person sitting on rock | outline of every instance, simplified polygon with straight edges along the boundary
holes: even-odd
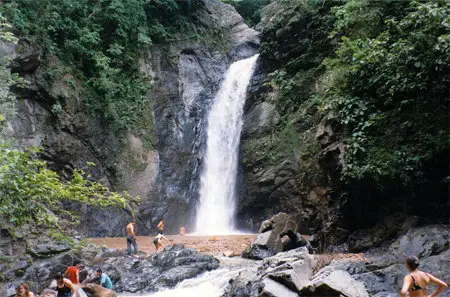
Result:
[[[437,278],[432,275],[419,270],[418,268],[420,264],[418,258],[414,256],[406,258],[405,263],[406,268],[408,269],[410,273],[404,277],[403,284],[401,291],[401,296],[406,297],[409,290],[409,297],[434,297],[438,295],[444,291],[448,286],[445,282]],[[439,287],[436,291],[429,295],[428,296],[427,287],[429,283],[434,283]]]
[[[57,285],[56,288],[57,293],[57,297],[73,297],[75,293],[75,289],[74,286],[70,280],[65,278],[63,273],[61,273],[56,276]]]
[[[164,250],[164,243],[161,241],[164,240],[169,244],[170,242],[164,235],[160,234],[159,234],[155,236],[153,240],[153,244],[154,244],[156,249],[156,253],[158,253]]]
[[[15,296],[18,297],[35,297],[35,295],[34,293],[30,291],[29,286],[25,283],[20,283],[18,287],[17,288],[17,292]]]
[[[311,254],[313,251],[313,249],[309,241],[302,237],[301,234],[295,232],[290,229],[285,232],[281,233],[279,235],[281,239],[283,248],[282,250],[285,251],[291,250],[297,248],[305,246]]]
[[[112,290],[112,284],[111,280],[107,274],[103,272],[101,268],[98,268],[96,271],[97,278],[98,282],[98,284],[105,288]]]

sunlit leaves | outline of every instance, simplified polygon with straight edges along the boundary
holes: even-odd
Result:
[[[62,181],[56,172],[47,169],[46,163],[33,157],[33,151],[25,152],[14,149],[4,145],[0,145],[0,215],[7,218],[9,222],[19,226],[25,223],[35,223],[55,227],[60,215],[69,215],[70,213],[64,210],[61,205],[61,201],[72,201],[84,204],[103,206],[115,206],[123,208],[129,203],[138,200],[125,193],[119,194],[110,191],[104,186],[98,183],[87,180],[83,171],[79,170],[74,170],[71,180]]]

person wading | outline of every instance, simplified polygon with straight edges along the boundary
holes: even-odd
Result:
[[[410,273],[404,277],[403,284],[401,291],[401,296],[406,297],[408,291],[410,297],[434,297],[438,295],[444,291],[448,286],[446,283],[430,274],[423,272],[418,269],[420,263],[416,256],[406,258],[405,263],[406,267]],[[437,285],[438,289],[430,295],[427,294],[427,287],[429,283],[433,283]]]
[[[132,245],[134,250],[134,254],[137,254],[138,252],[138,246],[136,242],[136,236],[134,231],[134,227],[136,223],[134,219],[133,221],[129,223],[126,227],[127,239],[127,254],[130,255],[131,255],[131,245]]]

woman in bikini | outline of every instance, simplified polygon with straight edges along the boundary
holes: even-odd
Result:
[[[403,282],[403,286],[401,290],[401,296],[406,297],[409,290],[409,297],[434,297],[443,292],[448,286],[446,283],[430,274],[423,272],[418,269],[420,263],[416,256],[406,258],[405,262],[406,268],[411,272],[405,276]],[[437,285],[438,289],[430,295],[427,294],[427,287],[429,283],[433,283]]]

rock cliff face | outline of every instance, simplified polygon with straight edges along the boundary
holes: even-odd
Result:
[[[419,215],[424,219],[417,225],[444,222],[446,218],[440,214],[440,208],[447,209],[448,201],[446,192],[440,190],[442,178],[435,178],[434,188],[430,186],[429,201],[424,206],[423,198],[403,190],[388,192],[383,192],[377,189],[385,185],[357,180],[347,180],[341,173],[345,160],[346,139],[349,133],[337,116],[322,106],[314,103],[315,97],[327,88],[323,78],[325,71],[324,60],[335,55],[336,41],[328,36],[333,29],[334,16],[330,11],[337,2],[326,1],[321,5],[306,9],[308,5],[297,1],[281,1],[273,1],[263,9],[261,21],[256,28],[260,31],[261,51],[258,67],[249,87],[249,93],[245,107],[243,132],[241,142],[241,168],[239,178],[239,192],[238,215],[240,226],[256,231],[260,222],[279,212],[295,214],[300,233],[314,236],[315,245],[322,249],[355,249],[355,242],[368,248],[375,238],[380,243],[395,237],[400,230],[416,219],[412,215]],[[395,201],[397,196],[412,196],[404,206]],[[375,225],[383,227],[384,232],[377,231],[373,228],[368,232],[357,230]],[[439,172],[439,167],[431,164],[423,166]],[[446,173],[429,174],[430,180]],[[446,157],[435,157],[434,162],[441,159],[445,163]],[[386,222],[392,219],[398,223]]]
[[[147,200],[140,206],[139,215],[141,223],[140,228],[148,230],[156,225],[161,218],[167,218],[167,229],[172,232],[185,225],[190,233],[197,205],[200,174],[203,166],[207,112],[218,89],[224,74],[231,62],[257,54],[259,42],[256,31],[248,28],[233,8],[218,1],[203,1],[202,8],[197,11],[196,18],[202,25],[221,33],[222,50],[218,49],[194,40],[184,40],[159,47],[152,51],[146,59],[146,68],[154,75],[155,84],[150,95],[153,100],[156,128],[158,137],[159,167],[156,186]]]
[[[28,147],[36,146],[41,148],[40,157],[47,161],[50,168],[57,171],[64,178],[70,178],[73,169],[82,169],[93,178],[116,190],[128,190],[131,194],[145,197],[153,185],[158,162],[158,156],[155,150],[144,147],[141,139],[128,132],[125,137],[117,135],[110,130],[105,120],[101,118],[94,119],[85,108],[82,102],[81,87],[75,79],[75,86],[69,85],[68,80],[61,79],[51,83],[43,69],[44,65],[62,65],[56,57],[43,54],[23,39],[15,48],[7,44],[3,44],[3,48],[9,47],[10,51],[3,51],[2,55],[7,55],[14,59],[12,70],[22,75],[29,83],[26,87],[16,91],[16,114],[10,118],[6,133],[14,137],[18,144]],[[75,206],[80,210],[81,230],[86,236],[115,236],[123,234],[123,226],[131,217],[129,212],[137,206],[131,204],[128,210],[106,209],[89,209],[85,207]],[[53,107],[61,98],[65,98],[64,110],[58,110]],[[66,73],[67,79],[72,78],[70,73]],[[95,166],[88,165],[95,162]]]
[[[91,117],[83,104],[81,85],[68,73],[60,79],[50,84],[43,69],[44,65],[61,65],[56,57],[44,54],[24,40],[15,48],[7,44],[1,44],[1,54],[14,58],[14,70],[31,83],[17,92],[17,114],[12,120],[8,131],[21,145],[42,147],[41,157],[64,177],[69,178],[73,169],[83,169],[95,179],[116,190],[126,190],[141,197],[143,201],[138,213],[138,232],[147,234],[161,217],[168,217],[168,229],[176,230],[180,226],[188,226],[194,218],[205,140],[206,113],[217,90],[224,73],[231,62],[254,55],[258,51],[259,43],[256,31],[247,27],[242,18],[231,5],[226,5],[217,0],[196,0],[194,14],[195,26],[205,32],[204,36],[187,38],[182,31],[176,41],[163,45],[155,46],[141,60],[141,70],[153,78],[153,84],[148,96],[148,115],[141,120],[151,122],[137,135],[130,132],[120,135],[113,133],[104,119]],[[137,209],[138,205],[130,205],[127,210],[97,209],[68,205],[81,210],[81,232],[88,236],[120,236],[124,234],[124,225],[130,220],[132,211]],[[149,145],[144,138],[154,133],[156,127],[157,148]],[[55,104],[64,97],[63,110],[54,109]],[[75,81],[75,86],[68,84],[69,80]],[[90,161],[97,166],[87,166]]]
[[[299,17],[299,13],[290,2],[274,1],[263,9],[261,22],[256,28],[261,31],[261,50],[260,63],[250,85],[245,109],[241,156],[242,161],[238,216],[241,225],[256,231],[260,222],[279,212],[296,213],[301,234],[312,234],[325,229],[328,243],[338,241],[348,235],[342,225],[342,215],[339,209],[343,203],[338,196],[331,199],[333,191],[339,189],[340,171],[344,150],[343,141],[332,115],[323,116],[320,112],[308,114],[305,121],[289,118],[294,112],[292,107],[282,107],[281,99],[283,91],[279,82],[274,83],[270,74],[279,71],[298,71],[301,82],[301,75],[310,75],[311,79],[302,81],[302,93],[297,94],[298,98],[306,98],[316,87],[321,61],[332,49],[323,33],[309,16]],[[293,133],[287,135],[284,140],[279,138],[279,125],[285,126],[287,121],[292,121]],[[278,146],[283,146],[285,141],[295,143],[290,150],[295,152],[284,152],[275,156]],[[336,228],[344,232],[335,233]],[[340,238],[331,238],[331,232],[335,236]],[[298,101],[291,105],[301,105]],[[307,167],[315,169],[307,171]]]

